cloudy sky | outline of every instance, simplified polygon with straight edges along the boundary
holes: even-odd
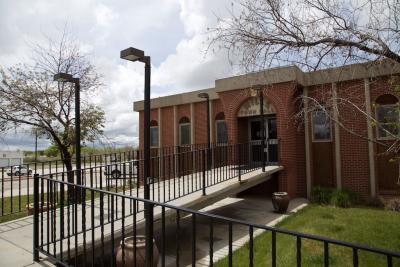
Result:
[[[231,0],[102,0],[11,0],[0,0],[0,65],[4,67],[27,61],[30,55],[30,43],[46,43],[46,36],[57,39],[65,26],[79,41],[84,51],[89,52],[94,63],[105,78],[105,88],[92,100],[104,108],[106,115],[106,124],[105,133],[115,146],[134,145],[138,143],[138,115],[133,112],[132,103],[143,98],[143,64],[124,61],[118,58],[120,50],[132,46],[144,50],[152,59],[152,98],[192,90],[214,86],[215,79],[230,76],[234,72],[228,62],[225,51],[205,53],[209,37],[206,33],[207,28],[217,23],[216,16],[225,17],[231,8]],[[19,129],[0,137],[0,149],[33,149],[34,138],[27,134],[27,130]],[[49,144],[44,139],[38,143],[42,148]]]

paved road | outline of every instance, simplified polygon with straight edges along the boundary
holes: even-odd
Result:
[[[6,175],[2,180],[0,177],[0,198],[5,197],[15,196],[22,195],[33,194],[33,176],[15,176],[11,177]],[[104,166],[102,169],[102,175],[100,175],[100,169],[99,169],[93,173],[93,178],[90,177],[90,173],[86,171],[86,175],[83,175],[82,179],[85,184],[90,185],[92,180],[95,185],[96,181],[99,185],[102,178],[104,185],[106,182],[106,177],[104,174]],[[60,168],[53,168],[51,169],[45,169],[42,171],[38,171],[38,174],[48,174],[60,172],[63,170]],[[115,180],[109,180],[109,185],[112,186],[116,184]],[[59,174],[58,179],[63,179]],[[122,181],[117,182],[122,185]],[[135,179],[131,177],[127,178]]]

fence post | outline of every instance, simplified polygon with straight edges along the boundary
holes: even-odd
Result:
[[[37,262],[39,261],[39,250],[38,252],[39,244],[39,175],[35,173],[34,178],[34,206],[33,227],[33,260]]]
[[[240,183],[241,181],[241,148],[240,144],[237,144],[238,161],[238,179]]]
[[[202,188],[203,196],[207,195],[206,194],[206,184],[205,186],[206,180],[206,162],[205,151],[203,148],[202,153],[202,158],[203,166],[202,170],[203,169],[202,176],[203,186]]]
[[[136,171],[137,181],[137,185],[136,185],[139,189],[140,187],[140,154],[139,150],[137,150],[136,155]]]

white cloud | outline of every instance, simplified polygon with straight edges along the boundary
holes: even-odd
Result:
[[[188,36],[192,36],[199,33],[204,32],[207,24],[207,19],[203,12],[203,7],[204,1],[192,0],[180,0],[181,10],[180,17],[184,25],[185,31]]]
[[[96,7],[95,12],[95,16],[97,24],[98,24],[101,26],[106,26],[104,27],[110,26],[110,25],[114,19],[115,20],[118,16],[112,9],[107,6],[103,4],[100,4]]]
[[[144,64],[124,61],[119,58],[119,51],[129,46],[134,46],[145,50],[152,58],[152,97],[214,86],[214,79],[231,74],[231,69],[224,55],[219,54],[205,53],[207,42],[206,28],[216,21],[214,13],[223,14],[230,1],[167,0],[141,1],[133,2],[129,0],[118,1],[104,0],[100,2],[92,0],[53,1],[47,0],[33,2],[26,0],[17,0],[6,3],[0,3],[0,21],[3,33],[0,37],[0,64],[9,65],[24,61],[29,55],[28,42],[43,42],[43,33],[50,36],[56,36],[66,23],[71,32],[81,41],[83,50],[92,53],[94,61],[100,72],[104,73],[106,86],[96,96],[91,96],[93,101],[105,109],[106,115],[105,133],[116,145],[137,144],[138,138],[138,114],[132,111],[132,102],[143,99]]]

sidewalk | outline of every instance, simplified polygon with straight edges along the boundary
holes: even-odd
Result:
[[[2,224],[0,224],[0,266],[54,266],[47,261],[43,261],[39,263],[33,262],[32,245],[32,235],[25,231],[26,229],[32,231],[33,216],[23,218]],[[25,233],[18,236],[14,233],[18,232]]]
[[[34,219],[30,216],[17,220],[0,224],[0,266],[51,266],[50,263],[42,260],[39,264],[32,261],[33,233],[32,227]],[[238,182],[237,178],[228,180],[214,185],[207,188],[207,195],[203,196],[201,190],[185,195],[185,194],[170,202],[171,205],[196,209],[205,207],[225,198],[269,179],[268,172],[273,173],[282,169],[280,167],[267,167],[266,173],[262,173],[260,169],[242,175],[242,183]],[[169,187],[168,183],[160,183],[155,188],[159,194],[154,200],[162,202],[164,194],[164,187],[168,191]],[[94,217],[96,225],[100,223],[99,214],[99,206],[97,199],[94,204],[96,208]],[[161,215],[161,210],[159,207],[154,210],[155,219]],[[178,188],[184,188],[184,179],[177,179],[176,183],[181,184]],[[139,213],[137,219],[138,225],[142,220],[143,213]],[[109,224],[104,229],[105,236],[110,233]],[[96,228],[95,231],[97,239],[100,235],[100,229]],[[121,221],[115,222],[115,229],[119,229]],[[86,216],[86,225],[90,225],[90,217]],[[143,197],[143,189],[139,189],[139,197]],[[57,222],[59,222],[59,211],[57,211]],[[78,220],[78,228],[80,228],[81,220]],[[130,202],[126,199],[126,208]],[[224,214],[228,217],[233,216],[232,214]],[[222,202],[223,206],[230,203]],[[81,236],[79,236],[79,242],[81,245]],[[59,251],[59,244],[57,243],[57,251]],[[87,210],[90,205],[85,206]],[[258,210],[256,214],[262,213]],[[64,250],[68,246],[64,245]],[[186,186],[191,187],[190,183]],[[86,214],[90,214],[88,210]],[[46,232],[46,227],[43,231]]]

